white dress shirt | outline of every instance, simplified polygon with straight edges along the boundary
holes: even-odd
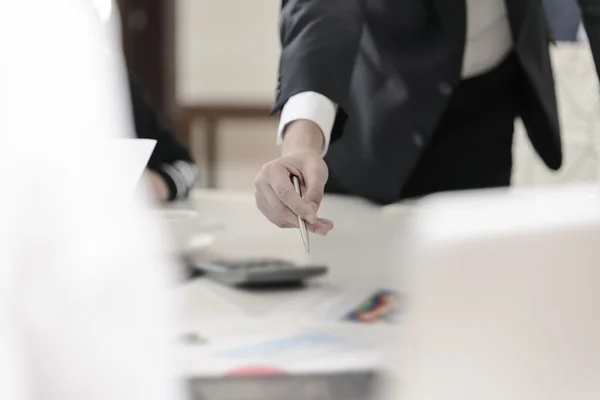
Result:
[[[582,23],[581,23],[578,30],[577,35],[577,40],[585,43],[589,41],[587,34],[584,27]]]
[[[466,0],[467,16],[467,38],[463,60],[462,77],[466,79],[482,74],[492,69],[500,63],[510,51],[513,45],[509,22],[506,9],[505,0]],[[315,92],[304,92],[293,96],[286,102],[281,113],[277,137],[278,146],[282,143],[286,127],[290,123],[296,120],[310,120],[319,126],[324,136],[323,156],[326,154],[330,141],[332,128],[335,120],[337,105],[325,96]]]
[[[112,187],[120,169],[127,162],[114,155],[100,153],[95,146],[97,141],[132,136],[125,87],[117,77],[122,68],[118,60],[106,58],[102,51],[105,38],[97,18],[88,2],[67,0],[20,0],[2,3],[0,15],[0,111],[0,180],[4,189],[0,203],[0,400],[177,400],[181,398],[174,374],[169,344],[172,340],[168,277],[168,263],[162,251],[160,233],[150,217],[147,205],[142,199],[126,201]]]

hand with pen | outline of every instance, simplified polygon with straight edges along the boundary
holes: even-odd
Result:
[[[323,137],[318,125],[306,120],[298,120],[288,125],[282,147],[282,156],[264,165],[255,181],[255,195],[257,208],[274,224],[282,228],[299,228],[299,217],[305,220],[309,231],[325,236],[333,227],[333,222],[317,216],[318,209],[324,193],[324,188],[328,178],[328,171],[327,166],[322,157]],[[303,196],[298,195],[292,182],[292,176],[297,176],[302,187]]]

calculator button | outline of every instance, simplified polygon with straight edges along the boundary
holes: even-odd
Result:
[[[279,269],[285,268],[289,268],[294,266],[294,264],[289,262],[283,261],[279,261],[272,264],[272,266]]]
[[[214,260],[210,261],[210,264],[226,268],[229,266],[229,263],[225,261],[219,260]]]
[[[246,266],[242,264],[228,264],[223,266],[229,270],[234,271],[247,268],[246,267]]]
[[[279,268],[277,269],[283,268],[287,266],[287,264],[282,262],[275,262],[270,265],[274,268]]]
[[[213,262],[210,264],[217,266],[222,269],[231,270],[239,270],[239,269],[244,267],[245,266],[239,263],[230,262],[218,260]]]

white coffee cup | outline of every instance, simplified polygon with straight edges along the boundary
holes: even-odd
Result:
[[[159,212],[160,217],[164,222],[172,238],[172,243],[175,251],[182,255],[204,251],[214,242],[214,236],[206,232],[201,232],[202,225],[199,213],[193,210],[167,209]]]

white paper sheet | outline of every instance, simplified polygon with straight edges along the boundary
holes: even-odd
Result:
[[[141,178],[154,149],[156,144],[156,140],[146,139],[131,139],[117,139],[114,148],[114,154],[126,163],[124,170],[118,180],[118,184],[122,185],[123,189],[123,193],[133,193]]]
[[[253,320],[248,318],[228,319],[203,323],[197,329],[188,331],[182,339],[182,372],[187,376],[218,376],[231,374],[241,369],[246,370],[265,367],[288,373],[316,373],[336,371],[363,370],[377,370],[381,365],[381,355],[377,348],[347,332],[343,333],[324,325],[300,326],[293,327],[267,320]]]
[[[374,295],[383,293],[388,291],[381,288],[363,288],[351,288],[337,289],[331,288],[322,288],[312,291],[308,296],[300,296],[292,300],[284,302],[269,314],[270,317],[275,318],[285,315],[293,315],[297,317],[313,321],[326,322],[351,322],[348,318],[350,313],[358,310],[364,304],[373,299]],[[370,323],[382,323],[386,324],[397,323],[401,315],[398,311],[397,312],[383,313],[380,320],[374,321]]]
[[[95,154],[101,154],[102,158],[112,163],[115,167],[115,174],[112,184],[112,189],[114,193],[118,193],[121,197],[126,198],[134,193],[143,175],[156,144],[156,140],[148,139],[126,138],[115,138],[101,141],[95,141],[93,144]]]

